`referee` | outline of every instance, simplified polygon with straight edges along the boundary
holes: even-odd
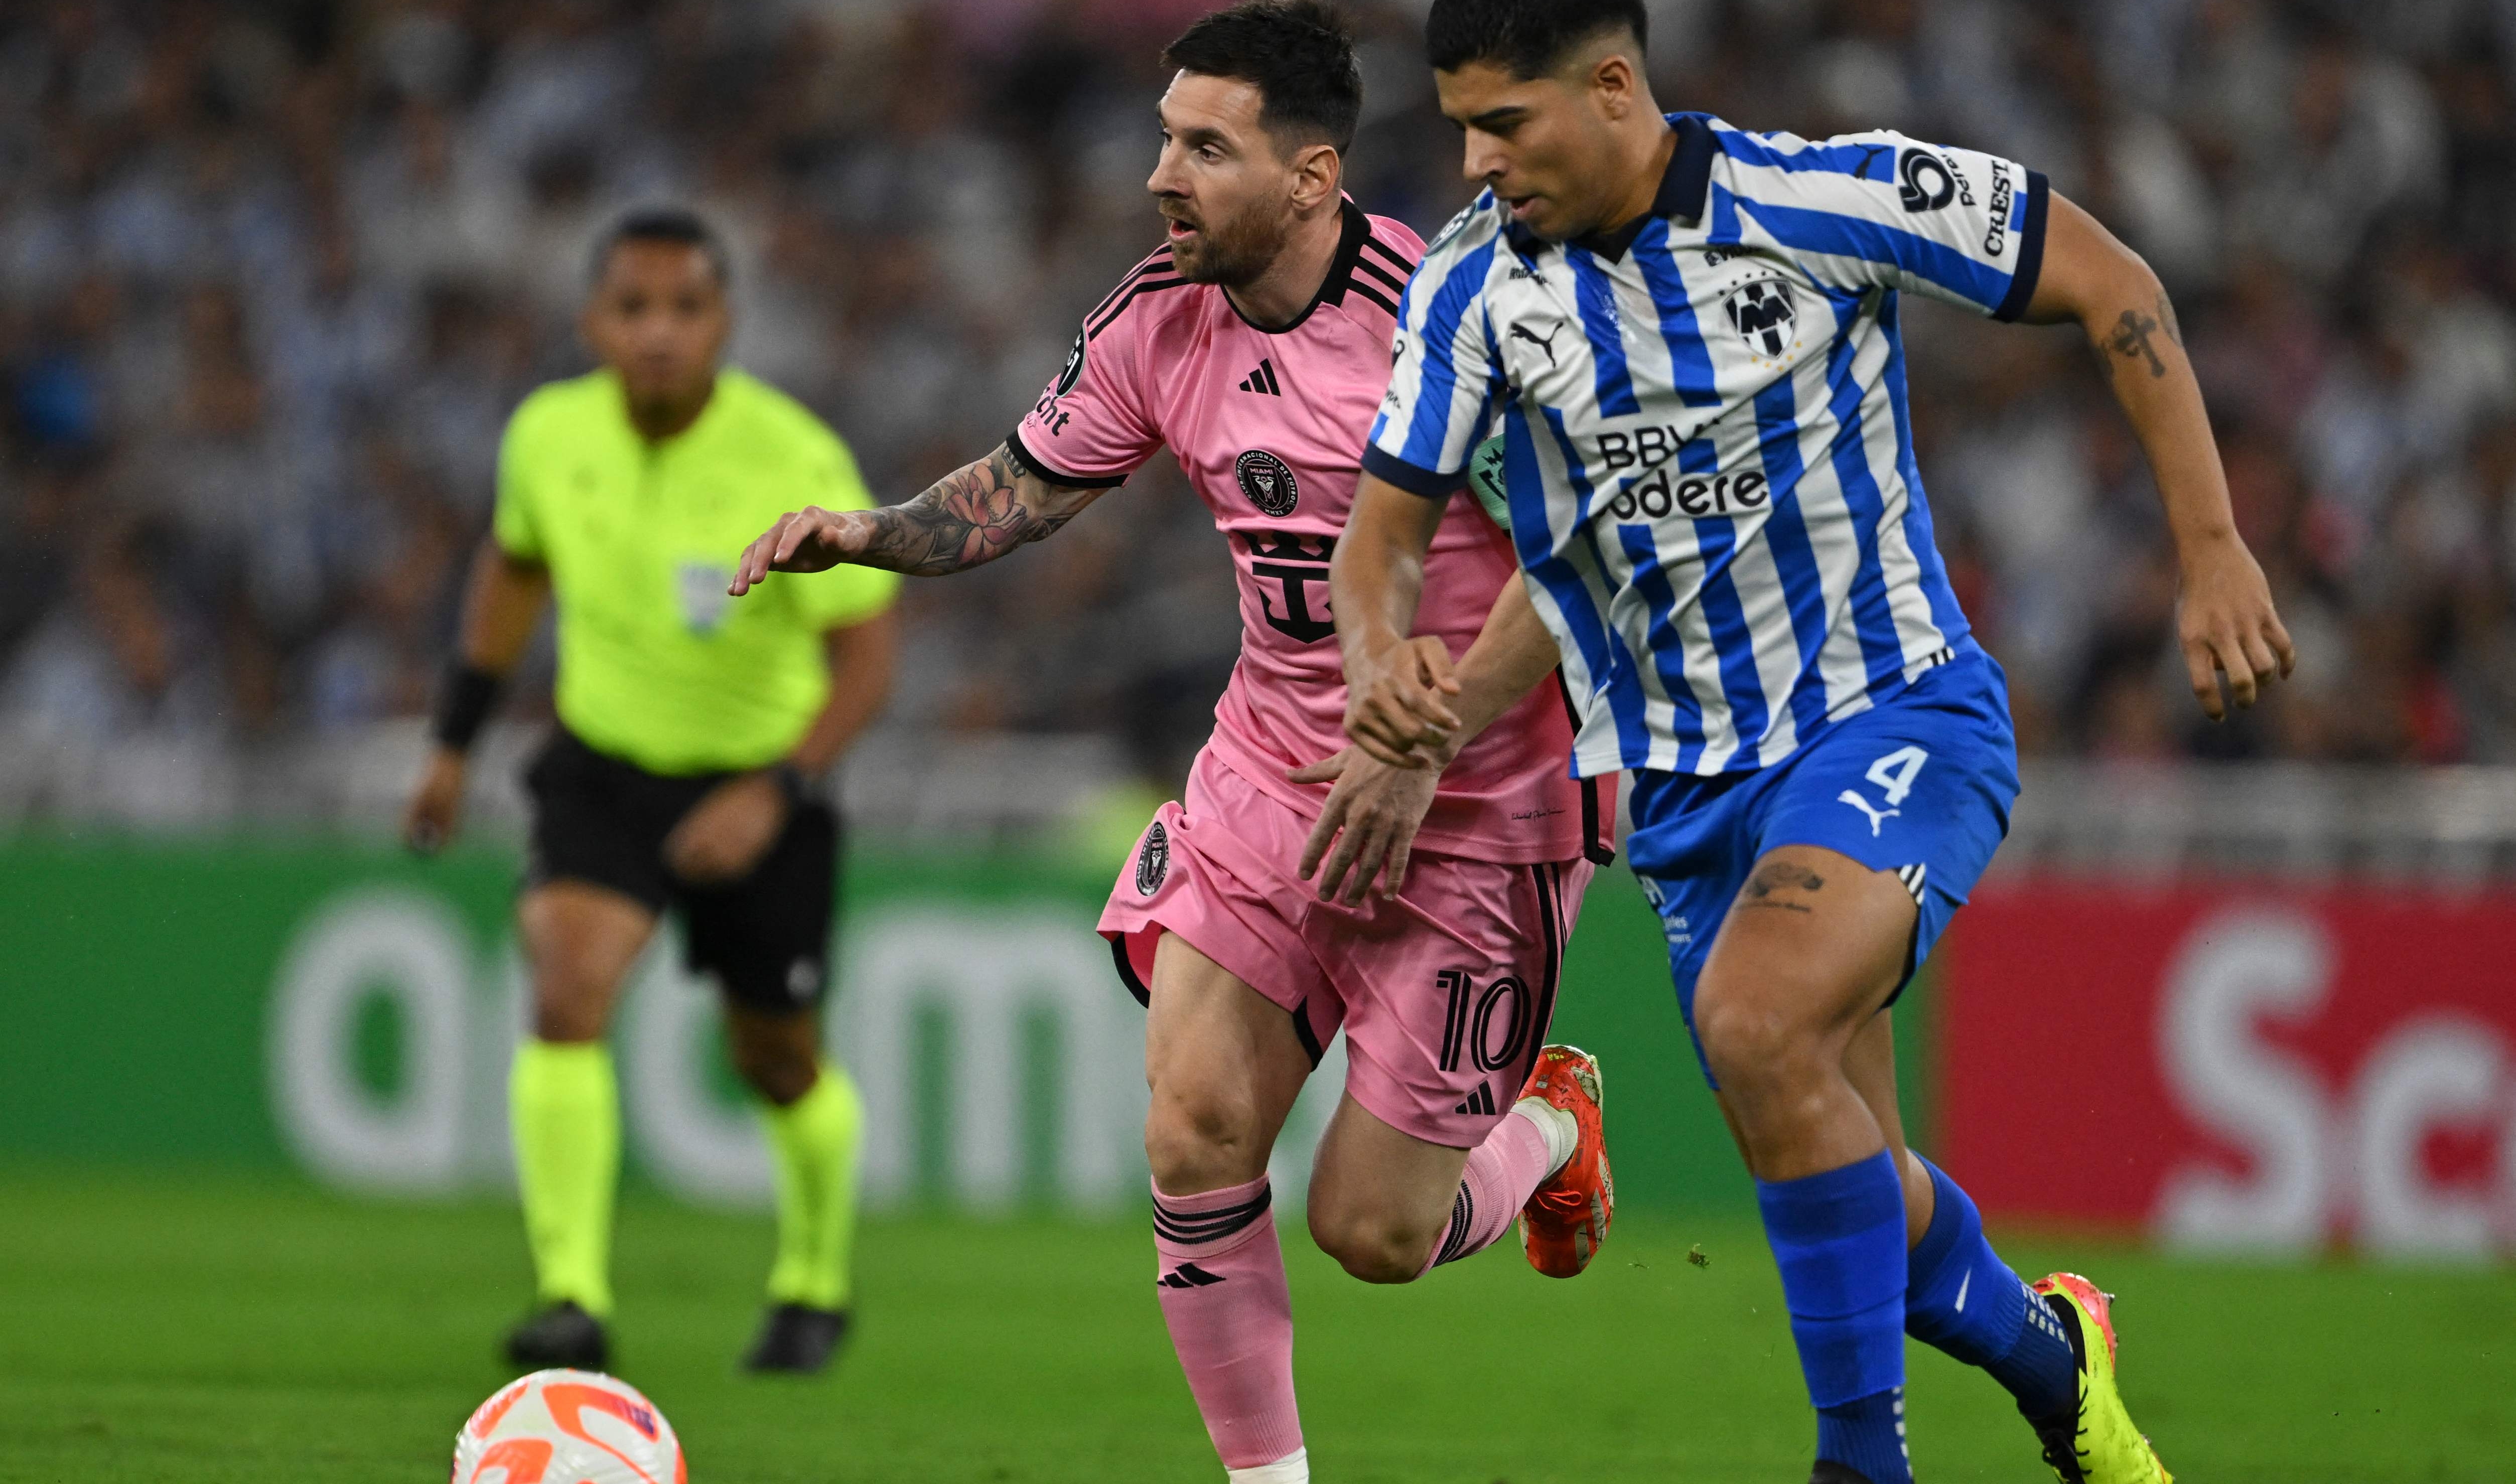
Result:
[[[518,919],[533,986],[533,1030],[516,1051],[509,1088],[516,1158],[538,1307],[505,1341],[517,1366],[602,1369],[608,1360],[608,1253],[620,1142],[615,1075],[603,1036],[623,979],[668,909],[680,913],[691,969],[711,974],[724,998],[733,1062],[761,1098],[777,1175],[777,1241],[765,1322],[744,1363],[755,1371],[816,1372],[846,1332],[860,1101],[846,1072],[820,1059],[817,1012],[826,988],[841,827],[818,783],[882,704],[896,661],[895,575],[859,566],[775,579],[767,606],[727,598],[735,553],[782,512],[815,504],[861,510],[872,505],[845,444],[802,406],[742,371],[718,367],[731,325],[723,246],[699,217],[676,208],[627,215],[600,240],[580,327],[602,369],[536,390],[514,414],[501,444],[493,531],[475,560],[463,607],[459,647],[435,722],[436,744],[405,815],[407,843],[432,852],[451,836],[466,785],[466,754],[551,598],[558,607],[557,726],[525,773],[534,817]]]

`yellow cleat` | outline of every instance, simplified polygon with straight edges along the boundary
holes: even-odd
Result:
[[[2044,1458],[2064,1484],[2172,1484],[2172,1479],[2147,1439],[2131,1422],[2116,1383],[2117,1338],[2110,1316],[2110,1297],[2079,1275],[2058,1271],[2032,1285],[2034,1293],[2056,1308],[2069,1323],[2078,1366],[2078,1404],[2075,1420],[2036,1428],[2044,1443]],[[2087,1342],[2091,1335],[2103,1340],[2101,1346]]]

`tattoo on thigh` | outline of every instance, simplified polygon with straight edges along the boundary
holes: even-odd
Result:
[[[1814,872],[1789,862],[1776,861],[1761,865],[1752,874],[1740,892],[1740,905],[1752,908],[1763,907],[1809,913],[1812,909],[1804,903],[1782,898],[1780,892],[1816,892],[1824,886],[1824,879]]]

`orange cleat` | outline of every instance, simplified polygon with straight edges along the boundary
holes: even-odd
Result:
[[[1579,1131],[1575,1150],[1566,1164],[1535,1190],[1522,1210],[1521,1224],[1524,1252],[1533,1268],[1550,1277],[1570,1278],[1582,1272],[1604,1243],[1614,1216],[1614,1189],[1604,1141],[1602,1115],[1602,1075],[1597,1059],[1579,1049],[1564,1045],[1543,1046],[1520,1098],[1536,1098],[1574,1117]]]

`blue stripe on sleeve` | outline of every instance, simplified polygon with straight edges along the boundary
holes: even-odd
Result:
[[[1657,218],[1638,235],[1631,254],[1658,309],[1660,333],[1668,349],[1676,392],[1683,405],[1716,407],[1720,402],[1711,356],[1698,326],[1689,293],[1669,244],[1669,223]]]
[[[1783,246],[1803,251],[1857,259],[1898,268],[1990,311],[2003,303],[2012,282],[2010,274],[1977,261],[1955,249],[1884,223],[1819,210],[1782,206],[1742,196],[1740,206]]]
[[[1582,328],[1593,353],[1596,392],[1602,416],[1636,415],[1641,411],[1621,341],[1621,316],[1616,307],[1612,283],[1588,250],[1568,246],[1563,253],[1572,270]]]
[[[1446,499],[1464,485],[1465,475],[1461,472],[1446,474],[1407,462],[1390,454],[1376,445],[1366,445],[1360,460],[1363,472],[1408,492],[1429,499]]]
[[[1435,290],[1419,334],[1421,371],[1405,443],[1396,457],[1419,470],[1451,475],[1464,470],[1467,449],[1461,448],[1457,470],[1446,469],[1446,454],[1454,418],[1458,376],[1454,354],[1459,328],[1464,315],[1479,297],[1489,272],[1498,237],[1463,255]],[[1411,297],[1420,277],[1407,290]]]
[[[2008,292],[1993,312],[1993,318],[2014,322],[2027,312],[2039,280],[2047,227],[2050,186],[2042,172],[2028,171],[2026,189],[2013,195],[2012,227],[2020,234],[2015,268]]]
[[[1788,703],[1798,736],[1804,740],[1824,725],[1827,706],[1820,656],[1826,635],[1824,579],[1810,538],[1797,491],[1804,472],[1799,451],[1795,381],[1786,375],[1765,388],[1756,398],[1761,465],[1768,481],[1772,509],[1762,530],[1785,597],[1799,658],[1799,672]]]
[[[1900,146],[1886,143],[1848,144],[1813,144],[1796,150],[1780,149],[1759,136],[1736,130],[1713,130],[1713,136],[1725,155],[1748,165],[1791,172],[1815,172],[1836,174],[1884,183],[1893,182]]]

